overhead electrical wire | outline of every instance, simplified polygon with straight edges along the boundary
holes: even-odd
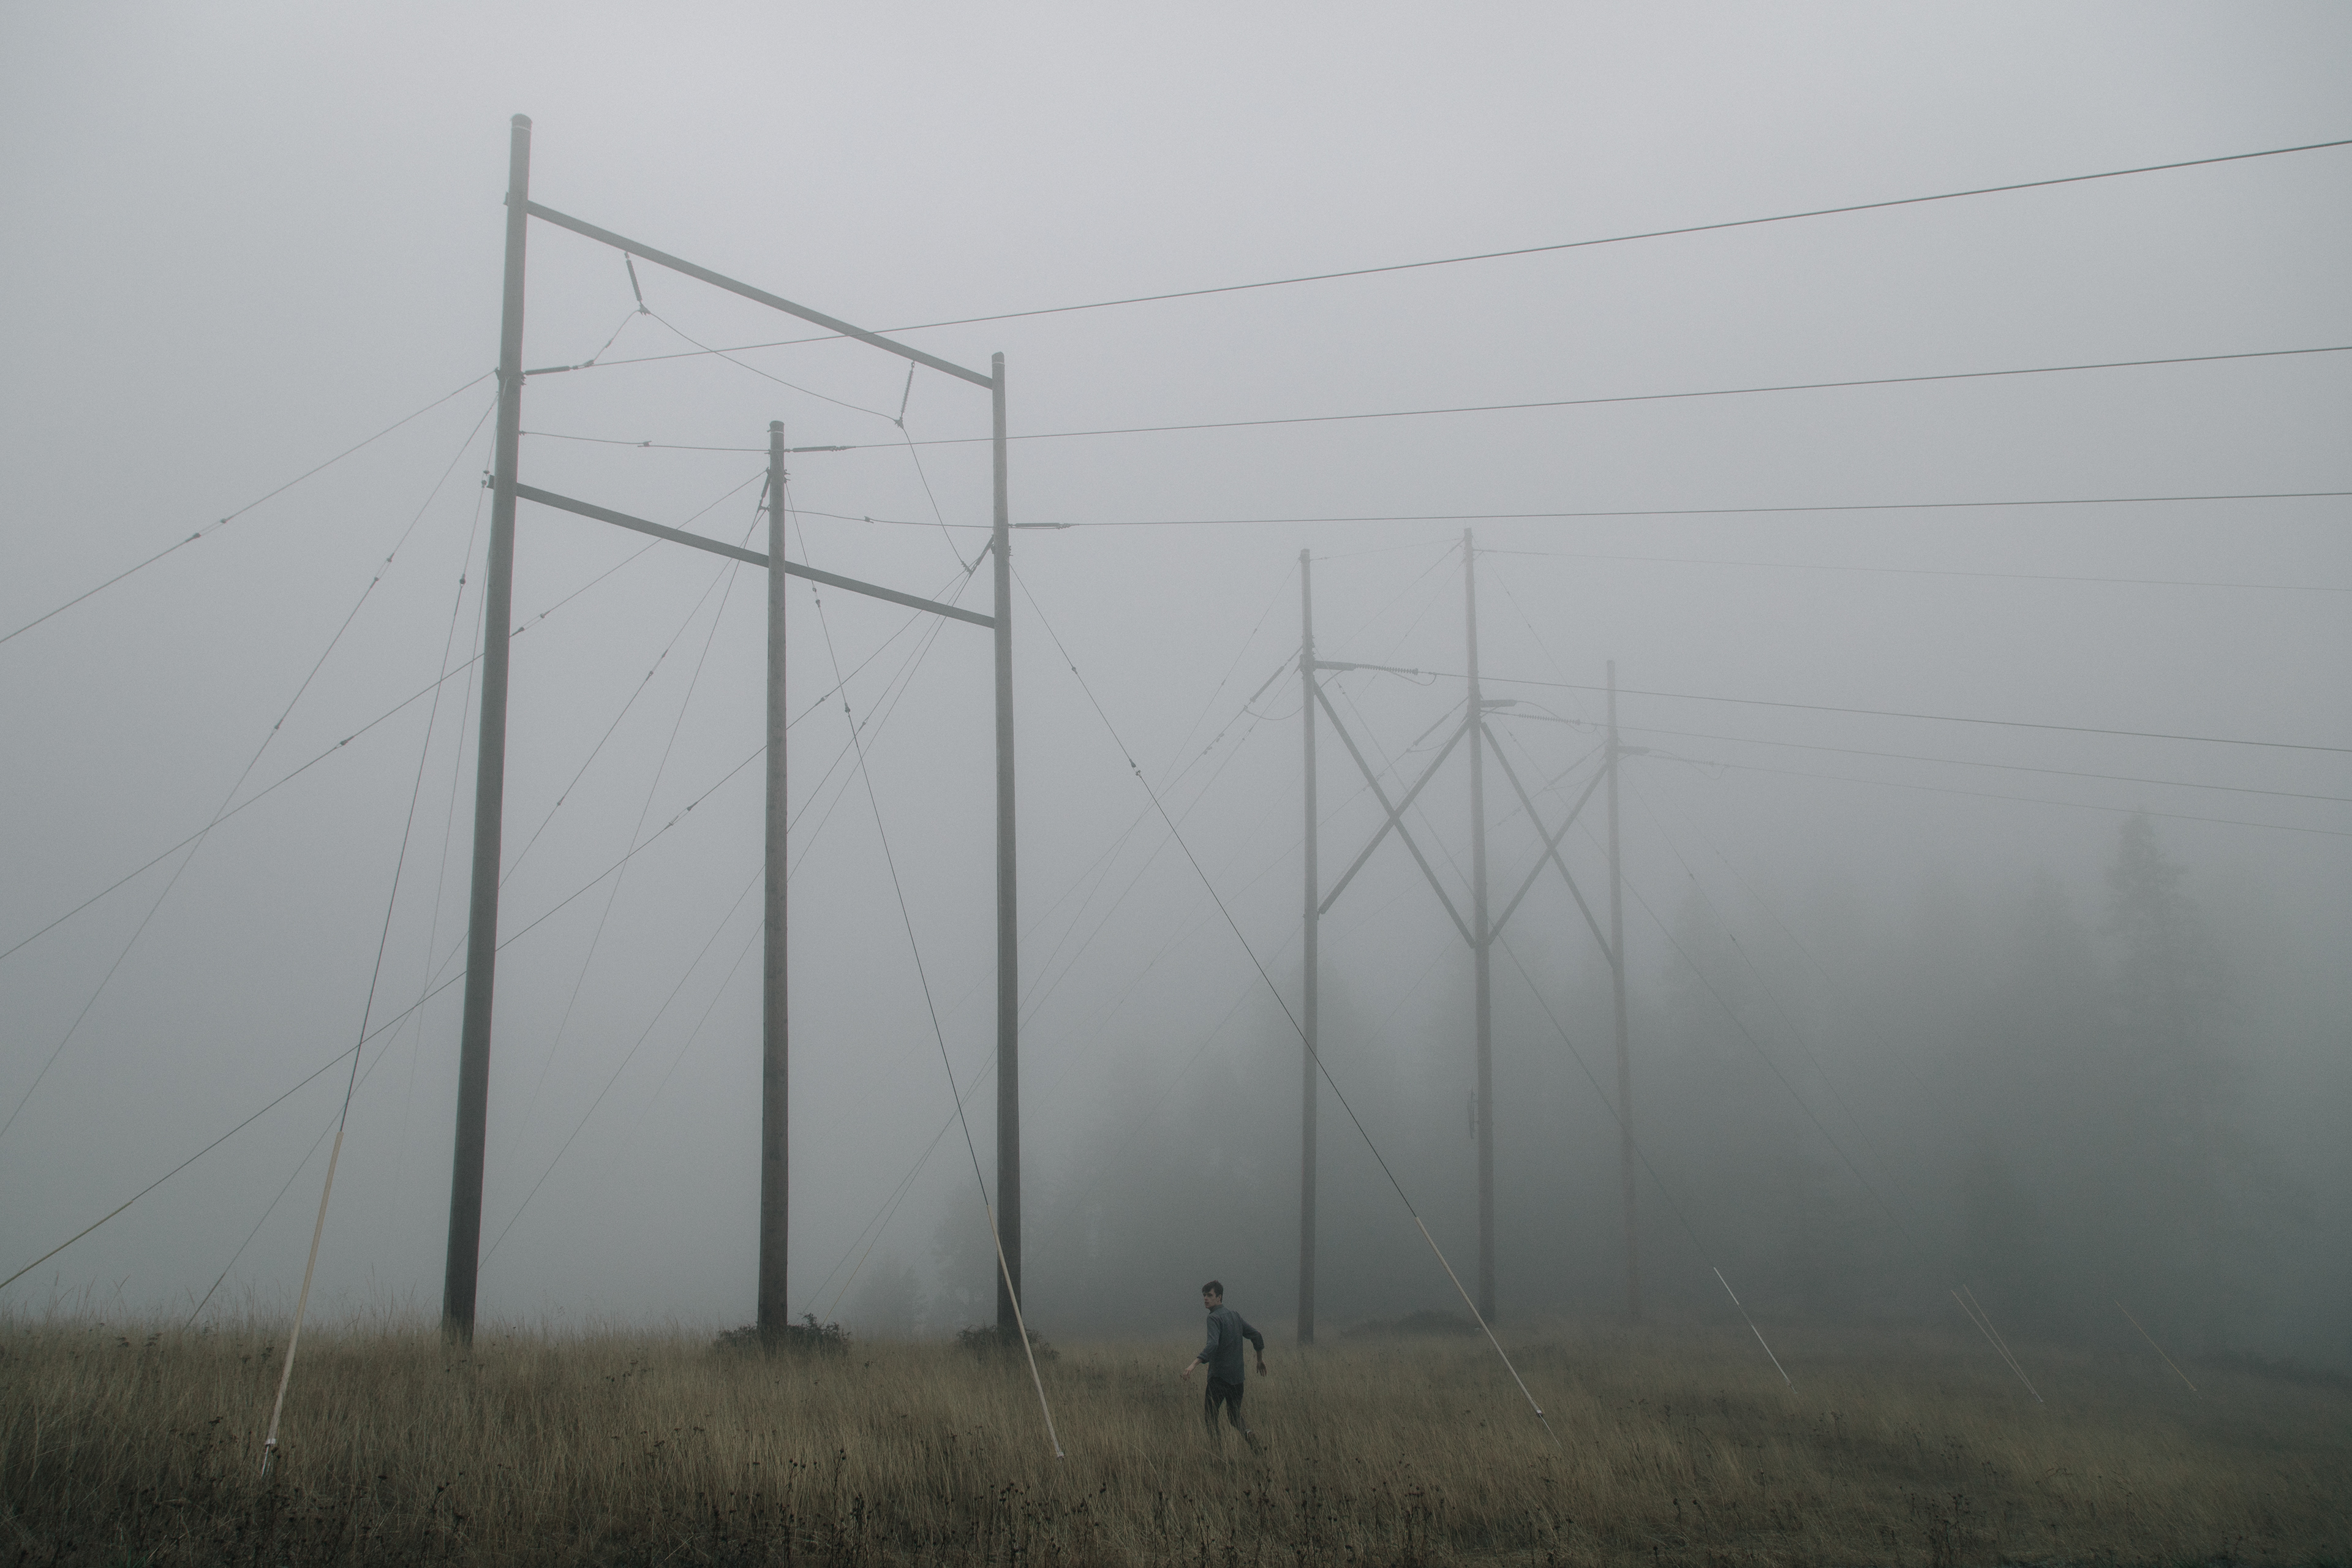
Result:
[[[714,584],[719,592],[719,603],[714,612],[701,649],[680,700],[662,751],[646,787],[631,835],[632,844],[641,835],[674,751],[677,739],[688,711],[731,596],[731,589],[743,564],[739,561],[729,561],[714,574]],[[527,1130],[545,1083],[547,1073],[561,1051],[565,1033],[589,974],[593,969],[602,940],[626,879],[625,871],[615,877],[607,890],[605,902],[583,954],[581,964],[554,1031],[548,1049],[519,1123],[519,1129]],[[747,525],[738,547],[745,546],[761,521],[756,506],[752,521]],[[708,599],[709,591],[706,589],[703,598],[698,601],[696,613]],[[601,750],[604,742],[600,740],[597,750]],[[641,681],[638,690],[645,689]]]
[[[624,1146],[633,1140],[636,1130],[660,1097],[677,1068],[700,1036],[709,1018],[753,947],[764,932],[765,923],[764,919],[754,922],[730,968],[713,990],[701,1013],[642,1105],[637,1118],[624,1133],[622,1142]]]
[[[1385,524],[1426,522],[1557,521],[1952,510],[1978,510],[2326,500],[2352,498],[2352,489],[2326,489],[1780,505],[1434,513],[1347,514],[1015,522],[1015,529],[1061,531],[1164,527],[1193,528]],[[1592,559],[1717,565],[1782,566],[1788,568],[1961,575],[2165,586],[2234,588],[2292,588],[2305,585],[2163,579],[2133,579],[1869,567],[1820,566],[1805,563],[1595,554]],[[986,523],[932,523],[926,521],[833,513],[804,507],[805,514],[881,526],[986,530]],[[1482,550],[1482,553],[1570,554],[1563,552]],[[2311,584],[2311,591],[2352,593],[2352,588]]]
[[[882,331],[898,333],[1123,307],[1505,259],[1912,206],[2284,156],[2352,146],[2352,137],[2200,158],[1781,213],[1405,262],[1280,277],[1247,282],[1108,299],[1080,303],[898,325]],[[839,334],[829,333],[741,346],[730,353],[830,341]]]
[[[417,690],[229,809],[220,820],[237,816],[419,701],[425,700],[448,680],[468,676],[481,657],[478,654],[447,671],[441,680]],[[219,824],[214,823],[164,848],[139,866],[0,952],[0,961],[8,958],[193,843]],[[604,579],[659,545],[649,545],[518,626],[511,636],[518,638]],[[922,618],[919,612],[849,673],[853,679],[886,650],[890,643]],[[788,730],[795,727],[832,698],[833,691],[823,692],[786,722]]]
[[[2181,733],[1843,706],[1618,687],[1619,695],[1666,700],[1715,702],[1742,706],[2115,737],[2352,755],[2351,746]],[[1609,690],[1605,685],[1482,674],[1482,680],[1499,684],[1595,692]],[[1459,672],[1415,669],[1408,673],[1437,676],[1445,679],[1467,679]]]
[[[476,687],[470,679],[462,685],[457,743],[453,748],[441,845],[436,862],[436,884],[429,904],[428,931],[421,952],[425,965],[419,976],[419,989],[429,987],[432,980],[432,957],[437,947],[451,849],[456,843],[455,824],[457,805],[462,796],[462,770],[467,752],[467,719],[471,717]],[[482,515],[491,491],[487,488],[477,489],[477,501],[465,551],[462,554],[449,630],[446,634],[435,702],[437,710],[438,691],[450,674],[449,659],[456,648],[455,633],[459,621]],[[405,1143],[423,1030],[423,1015],[415,1015],[416,1029],[410,1035],[407,1079],[404,1091],[398,1142]],[[481,646],[488,603],[486,594],[477,596],[477,617],[470,646]],[[234,1255],[227,1267],[234,1268]]]
[[[765,871],[755,870],[691,960],[675,985],[669,991],[574,1126],[482,1253],[481,1262],[486,1265],[572,1147],[677,997],[683,992]]]
[[[388,1030],[398,1027],[413,1014],[466,977],[462,967],[433,985],[427,993],[365,1034],[356,1046],[337,1052],[285,1091],[141,1188],[121,1205],[0,1281],[0,1290],[124,1212],[142,1198],[341,1063],[348,1056]],[[647,849],[765,752],[764,743],[746,756],[646,838],[604,869],[517,930],[499,938],[495,951],[502,952],[613,874],[628,860]]]
[[[247,1232],[211,1285],[199,1300],[183,1326],[183,1331],[194,1329],[202,1313],[251,1242],[258,1234],[320,1148],[341,1122],[340,1115],[327,1121],[251,1228]]]
[[[2352,344],[2033,366],[1968,372],[1929,374],[1666,392],[1370,411],[1018,433],[1006,437],[1011,441],[1068,439],[1517,412],[2056,374],[2081,372],[2194,364],[2352,352]],[[970,445],[992,441],[992,436],[929,438],[919,446]],[[862,443],[828,449],[860,450],[887,443]]]
[[[743,370],[786,388],[844,408],[887,420],[891,416],[882,413],[785,380],[734,357],[732,351],[705,345],[658,314],[648,310],[653,319],[681,339],[695,345],[701,353],[718,357]]]
[[[2142,775],[2129,775],[1833,746],[1750,736],[1739,736],[1623,724],[1624,731],[1647,735],[1662,735],[1885,759],[2104,781],[2251,795],[2277,798],[2337,804],[2352,804],[2352,796],[2279,790]],[[1559,720],[1578,728],[1597,728],[1597,721]],[[1506,714],[1502,717],[1522,718],[1534,716]]]
[[[205,826],[188,840],[188,850],[102,975],[6,1118],[0,1121],[0,1138],[5,1136],[102,996],[195,858],[213,829],[227,817],[233,802],[392,566],[488,419],[492,408],[485,407],[397,539],[370,577],[277,718],[212,812]]]
[[[2144,586],[2332,594],[2352,594],[2352,585],[2304,583],[2257,582],[1990,571],[1961,568],[1912,567],[1685,556],[1662,556],[1481,547],[1480,554],[1644,564],[1700,565],[1794,571],[1813,571],[1880,575],[1946,577],[2002,581],[2062,583],[2095,585]]]
[[[2344,499],[2352,496],[2352,489],[2073,497],[1665,508],[1567,510],[1442,513],[1341,514],[1226,518],[1175,518],[1014,524],[1019,527],[1061,531],[1160,527],[1286,526],[1428,522],[1529,521],[1912,511],[2008,510],[2039,508],[2183,504]],[[850,520],[922,526],[907,521],[866,518]]]
[[[730,563],[713,571],[703,590],[620,708],[520,849],[501,871],[499,879],[501,887],[513,876],[637,701],[712,594],[732,583],[737,563]],[[750,485],[749,479],[685,520],[688,523],[712,510]],[[630,556],[631,560],[655,547],[650,545]],[[743,540],[747,542],[751,532],[748,529]]]
[[[1008,441],[1071,439],[1518,412],[1983,380],[2310,356],[2352,352],[2352,343],[1980,370],[1493,403],[1015,433],[1006,436]],[[648,449],[750,453],[766,450],[762,447],[674,443],[544,431],[525,431],[533,437]],[[915,439],[900,427],[901,441],[835,444],[810,449],[831,452],[988,443],[993,436]]]
[[[929,623],[905,660],[886,679],[880,694],[866,718],[858,721],[858,729],[878,737],[892,718],[945,622],[920,610],[909,614],[898,628],[856,666],[851,668],[844,683],[830,689],[787,723],[787,731],[838,694],[912,626]],[[786,826],[787,838],[800,838],[804,846],[821,837],[852,781],[846,778],[804,836],[800,824],[825,800],[825,791],[834,775],[855,755],[853,748],[845,742],[813,786],[808,787],[801,805],[790,815]],[[976,564],[941,586],[930,597],[952,604]],[[654,1091],[657,1095],[703,1026],[699,1020]],[[798,876],[803,862],[795,862],[787,871],[787,883]],[[705,1007],[703,1022],[718,1000],[715,993],[711,1004]]]
[[[212,534],[247,513],[469,390],[496,373],[484,373],[387,426],[379,431],[250,501],[205,524],[169,546],[1,636],[1,645],[123,581],[180,550]]]

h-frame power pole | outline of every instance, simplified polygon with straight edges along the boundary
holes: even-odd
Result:
[[[1476,616],[1475,539],[1464,531],[1467,689],[1463,718],[1411,787],[1394,802],[1331,702],[1317,673],[1368,669],[1420,676],[1423,671],[1320,658],[1313,639],[1311,558],[1301,552],[1306,885],[1300,1258],[1299,1340],[1312,1340],[1314,1305],[1319,969],[1319,922],[1391,830],[1404,845],[1474,957],[1479,1258],[1475,1306],[1490,1323],[1497,1315],[1492,1048],[1491,956],[1494,944],[1548,864],[1557,868],[1612,970],[1616,1000],[1629,1310],[1636,1311],[1631,1113],[1615,811],[1617,756],[1643,751],[1616,745],[1613,662],[1612,666],[1608,764],[1588,784],[1556,829],[1549,828],[1487,721],[1488,711],[1507,703],[1484,698]],[[1329,721],[1384,815],[1383,821],[1327,894],[1319,889],[1316,718],[1318,710]],[[1403,820],[1405,814],[1465,738],[1470,742],[1471,910],[1466,921]],[[1500,913],[1490,917],[1486,842],[1485,759],[1490,752],[1542,840],[1539,856]],[[1612,927],[1605,934],[1559,850],[1559,842],[1605,780],[1610,789]]]
[[[998,1286],[1000,1330],[1014,1331],[1020,1287],[1017,913],[1013,753],[1011,604],[1004,359],[999,353],[984,375],[532,202],[529,195],[530,120],[517,114],[511,123],[492,527],[485,584],[483,674],[467,952],[444,1309],[445,1332],[470,1341],[477,1300],[499,901],[515,508],[520,499],[769,569],[761,1153],[757,1323],[762,1336],[776,1336],[790,1321],[785,1292],[788,1227],[788,1046],[785,877],[784,576],[791,575],[991,629],[995,664],[998,1005],[998,1199],[993,1218],[1003,1262]],[[784,557],[784,426],[769,424],[768,552],[755,552],[518,482],[527,221],[534,217],[991,392],[994,614],[985,615],[786,561]]]

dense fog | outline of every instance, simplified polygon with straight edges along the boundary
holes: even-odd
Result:
[[[1465,1308],[1444,1266],[1475,1289],[1480,1149],[1494,1156],[1496,1310],[1504,1330],[1625,1314],[1624,1113],[1630,1113],[1641,1312],[1673,1323],[1888,1324],[2352,1366],[2352,598],[2344,432],[2351,404],[2345,15],[2294,7],[1256,8],[1117,16],[1088,6],[335,9],[243,5],[28,12],[0,70],[10,247],[0,495],[0,1310],[195,1321],[291,1310],[338,1146],[310,1310],[335,1321],[429,1321],[439,1313],[451,1190],[509,115],[532,117],[532,199],[978,371],[1006,355],[1017,786],[1024,1296],[1049,1338],[1192,1332],[1202,1280],[1286,1342],[1297,1293],[1306,822],[1328,896],[1379,826],[1464,721],[1471,563],[1485,692],[1494,1107],[1480,1123],[1470,943],[1473,856],[1470,749],[1455,747],[1320,921],[1318,1299],[1321,1331]],[[530,503],[520,508],[479,1310],[495,1325],[733,1327],[752,1316],[760,1150],[761,791],[767,584],[761,569]],[[942,1334],[993,1319],[997,1098],[992,685],[988,632],[795,578],[786,602],[793,1310],[870,1335]],[[820,570],[990,610],[988,395],[543,222],[529,228],[520,479],[730,545],[763,547],[767,423],[787,426],[789,555]],[[1618,1094],[1604,757],[1614,667],[1630,1106]],[[1303,798],[1302,552],[1328,700]]]

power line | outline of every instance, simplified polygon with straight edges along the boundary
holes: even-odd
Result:
[[[1111,437],[1541,410],[1990,379],[2352,353],[2352,344],[1982,370],[1538,400],[1022,433],[1007,437],[1015,441]],[[537,437],[648,449],[751,453],[765,448],[660,442],[541,431],[522,432]],[[832,445],[803,450],[856,451],[888,447],[979,444],[993,437],[977,437]]]
[[[381,430],[240,507],[199,528],[183,539],[68,600],[0,636],[2,644],[121,582],[186,546],[210,535],[242,516],[470,389],[495,373],[485,373],[395,421]]]
[[[2109,782],[2118,782],[2207,790],[2336,804],[2352,804],[2352,797],[2223,784],[2139,775],[2128,775],[1871,750],[1641,726],[1625,725],[1624,730],[1641,734],[1664,735],[1894,760],[2017,772]],[[1592,728],[1587,721],[1558,721],[1580,728]]]
[[[412,1015],[466,977],[462,968],[430,987],[422,996],[364,1034],[356,1046],[340,1050],[276,1098],[143,1186],[100,1218],[0,1280],[0,1290],[128,1209],[140,1199],[340,1064],[345,1058],[389,1030],[398,1027]],[[497,952],[502,952],[654,844],[765,752],[764,744],[749,754],[656,830],[590,880],[497,943]]]
[[[219,821],[237,816],[419,701],[426,700],[449,680],[466,676],[480,659],[478,653],[364,723],[224,813]],[[219,822],[214,822],[176,842],[0,952],[2,962],[209,833]],[[517,637],[637,558],[660,546],[651,543],[516,628],[512,635]],[[923,619],[919,612],[849,672],[852,679],[864,671],[908,628]],[[786,723],[788,730],[795,727],[833,696],[830,690],[819,695]],[[516,868],[509,865],[505,875],[510,876]]]
[[[425,517],[492,411],[485,407],[410,521],[363,587],[282,710],[213,811],[205,827],[192,837],[189,851],[175,867],[162,890],[100,978],[29,1086],[0,1124],[0,1135],[5,1134],[89,1015],[204,846],[210,831],[229,815],[232,803],[364,606]]]
[[[1554,253],[2020,192],[2352,146],[2348,138],[2284,147],[1931,194],[1484,252],[1097,300],[1082,303],[899,325],[883,330],[898,333],[1181,300]],[[740,346],[735,352],[828,341],[839,334],[826,334]],[[625,359],[610,364],[646,363]],[[689,356],[647,356],[661,359]]]
[[[667,994],[646,1025],[555,1153],[483,1253],[483,1263],[487,1263],[559,1164],[652,1033],[688,984],[759,879],[761,873],[756,870],[752,878],[745,883],[736,900],[730,906],[670,992]],[[530,1110],[526,1108],[526,1122]],[[590,953],[593,960],[593,943]]]
[[[515,873],[592,765],[657,674],[669,655],[686,634],[712,593],[720,590],[722,584],[731,584],[737,563],[731,563],[714,571],[704,589],[668,641],[656,656],[646,674],[624,702],[619,710],[555,799],[539,826],[500,874],[499,880],[502,887]],[[714,509],[749,484],[749,479],[694,515],[698,517]],[[748,527],[740,542],[746,542],[758,520],[758,508],[755,502],[753,523]]]
[[[1502,403],[1024,433],[1007,437],[1016,441],[1171,433],[1554,409],[1988,379],[2344,353],[2352,345],[2330,346],[1892,376]],[[992,437],[931,438],[916,444],[928,446],[975,444],[992,440]],[[831,449],[857,450],[893,443],[859,443]]]
[[[1904,710],[1890,710],[1802,702],[1619,688],[1620,694],[1667,700],[1716,702],[1744,706],[2116,737],[2231,745],[2352,755],[2352,747],[2109,728]],[[1605,691],[1608,688],[1593,684],[1485,675],[1488,682],[1592,692]],[[1414,669],[1399,673],[1466,679],[1458,672]]]
[[[750,373],[792,390],[850,410],[886,419],[889,416],[879,412],[784,380],[759,368],[734,358],[730,351],[703,344],[657,313],[646,309],[645,313],[682,340],[693,344],[701,353],[715,355]]]
[[[1591,520],[1964,510],[2284,500],[2352,497],[2352,489],[2299,491],[2203,493],[1853,503],[1830,503],[1669,508],[1527,510],[1464,513],[1343,514],[1228,518],[1185,518],[1016,524],[1021,526],[1063,530],[1148,527],[1193,527]]]
[[[1730,558],[1640,555],[1596,552],[1482,548],[1481,554],[1668,565],[1699,565],[1892,575],[1955,577],[2002,581],[2044,582],[2094,584],[2341,594],[2352,594],[2352,586],[2321,584],[2225,581],[1990,571],[1955,568],[1906,567]]]
[[[661,754],[647,785],[638,816],[632,828],[632,840],[641,834],[674,751],[677,737],[682,727],[717,636],[731,596],[731,589],[742,564],[739,562],[728,562],[714,576],[712,586],[719,591],[718,606],[713,612],[703,647],[681,697]],[[607,893],[606,901],[583,954],[583,961],[551,1038],[550,1047],[518,1124],[518,1134],[528,1131],[538,1100],[542,1090],[549,1068],[560,1054],[569,1020],[576,1009],[577,1000],[590,973],[594,968],[595,957],[625,880],[625,872],[615,877]],[[688,624],[709,596],[710,588],[707,588],[689,615]],[[745,529],[742,539],[746,543],[758,524],[759,519],[755,510],[753,520]],[[673,647],[687,628],[682,624],[678,636],[672,638]],[[645,682],[640,682],[637,692],[645,690]],[[602,750],[604,740],[600,738],[597,750]],[[636,692],[633,692],[630,701],[634,702]],[[652,673],[649,669],[646,680],[650,680]],[[583,764],[581,772],[584,773],[587,763]],[[550,821],[554,814],[551,808]],[[712,941],[718,940],[715,932]]]

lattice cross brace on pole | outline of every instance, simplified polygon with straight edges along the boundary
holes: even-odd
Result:
[[[1557,846],[1607,774],[1597,772],[1556,832],[1546,832],[1539,814],[1491,731],[1482,724],[1482,733],[1543,839],[1543,852],[1504,912],[1493,923],[1493,931],[1498,933],[1531,888],[1547,863],[1557,866],[1600,945],[1604,957],[1614,964],[1614,951],[1558,852]]]
[[[1373,842],[1375,846],[1391,826],[1402,839],[1466,943],[1475,951],[1478,943],[1420,847],[1402,821],[1402,813],[1429,780],[1455,743],[1468,732],[1472,720],[1467,720],[1402,804],[1392,805],[1378,778],[1323,690],[1318,686],[1314,695],[1332,723],[1388,817]],[[1340,889],[1337,888],[1324,900],[1320,910],[1327,912]],[[1360,867],[1371,851],[1370,845],[1357,862]],[[1339,887],[1344,888],[1349,878],[1343,878]],[[1351,867],[1348,877],[1353,877],[1356,868]]]

